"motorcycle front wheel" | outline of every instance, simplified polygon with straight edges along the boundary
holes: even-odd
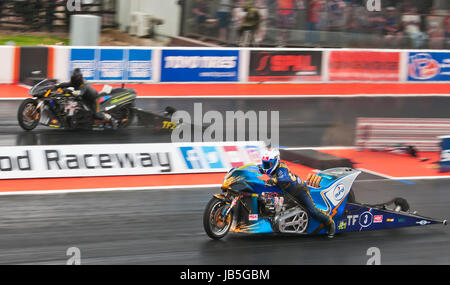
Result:
[[[18,112],[18,121],[21,128],[27,131],[30,131],[34,129],[39,124],[40,118],[40,112],[37,108],[38,102],[35,100],[30,98],[25,100],[24,100],[19,107]]]
[[[225,217],[223,216],[229,206],[225,201],[213,197],[206,206],[203,217],[203,221],[204,229],[208,236],[213,239],[218,240],[226,236],[229,231],[231,227],[232,221],[232,213],[231,213]]]

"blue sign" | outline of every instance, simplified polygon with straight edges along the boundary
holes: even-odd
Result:
[[[70,69],[69,73],[76,68],[80,68],[83,73],[83,77],[87,80],[95,80],[97,77],[97,49],[71,49],[70,65]]]
[[[70,68],[69,73],[75,68],[80,68],[86,80],[99,81],[148,81],[152,80],[152,49],[134,49],[120,48],[116,49],[110,48],[101,49],[91,48],[74,48],[71,50],[70,63]]]
[[[121,49],[100,49],[100,57],[98,66],[99,72],[99,80],[126,80],[124,72],[125,66],[125,50]]]
[[[441,159],[439,163],[440,165],[440,172],[450,172],[450,136],[443,136],[445,137],[441,137]]]
[[[214,82],[223,81],[234,82],[238,81],[239,59],[239,51],[235,50],[162,50],[161,73],[161,82]]]
[[[127,76],[128,80],[137,80],[135,81],[144,80],[152,80],[152,51],[144,49],[129,49],[128,68],[128,72]]]
[[[408,56],[408,81],[450,81],[450,53],[436,52],[410,52]]]

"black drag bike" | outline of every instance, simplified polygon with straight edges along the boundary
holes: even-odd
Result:
[[[39,124],[50,127],[71,130],[76,129],[101,130],[111,128],[110,122],[97,118],[95,110],[90,109],[80,96],[75,96],[73,88],[56,89],[56,80],[46,79],[37,84],[30,90],[30,94],[33,98],[25,99],[21,104],[18,110],[18,121],[21,127],[27,131],[33,130]],[[131,124],[135,115],[135,106],[136,94],[135,90],[128,88],[112,88],[106,85],[102,92],[99,93],[99,111],[109,114],[118,121],[118,128],[125,128]]]

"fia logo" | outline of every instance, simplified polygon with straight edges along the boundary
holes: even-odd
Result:
[[[81,10],[81,0],[68,0],[66,6],[68,11],[71,12],[80,12]]]
[[[367,0],[366,5],[367,10],[370,12],[381,12],[381,0]]]

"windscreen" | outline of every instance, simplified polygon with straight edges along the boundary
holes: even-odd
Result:
[[[46,79],[42,81],[33,86],[29,93],[29,94],[33,96],[38,94],[44,90],[46,91],[50,87],[56,85],[56,80],[52,79]]]

